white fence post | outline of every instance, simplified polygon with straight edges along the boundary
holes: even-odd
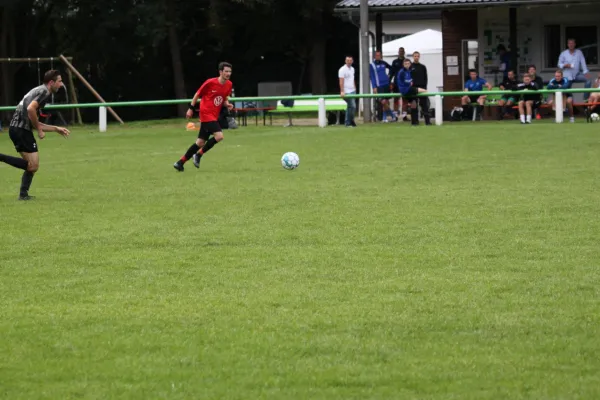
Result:
[[[99,109],[99,131],[102,132],[106,132],[107,128],[107,110],[105,106],[100,106]]]
[[[318,119],[319,127],[324,128],[327,126],[326,110],[325,103],[325,99],[323,98],[319,98],[318,101]]]
[[[556,92],[554,93],[555,103],[556,123],[563,123],[564,111],[563,96],[562,92]]]
[[[435,124],[439,126],[443,125],[443,104],[441,95],[435,95],[434,97],[435,113]]]

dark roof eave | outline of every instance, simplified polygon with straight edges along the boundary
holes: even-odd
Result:
[[[473,9],[495,7],[520,6],[563,5],[592,3],[588,0],[508,0],[501,2],[479,3],[459,3],[414,5],[394,6],[370,6],[369,11],[384,12],[413,11],[415,10],[430,11],[449,9]],[[361,8],[358,6],[334,7],[334,13],[345,13],[351,11],[357,11]]]

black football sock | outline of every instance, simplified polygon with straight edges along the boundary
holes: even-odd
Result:
[[[195,142],[187,151],[184,156],[180,159],[180,163],[183,164],[187,161],[193,157],[193,155],[197,153],[200,148],[199,147]]]
[[[28,166],[28,162],[25,160],[21,158],[5,155],[0,153],[0,161],[1,161],[13,167],[21,169],[26,170]]]
[[[431,123],[430,108],[429,98],[424,98],[422,99],[421,100],[421,108],[424,119],[426,124],[430,124]]]
[[[411,124],[412,125],[418,125],[419,121],[418,120],[419,113],[418,112],[418,108],[410,108]]]
[[[210,150],[214,145],[218,143],[214,137],[211,137],[202,148],[200,151],[199,155],[201,156]]]
[[[28,196],[28,194],[34,175],[33,173],[29,171],[25,171],[23,174],[22,179],[20,190],[20,196],[23,197]]]

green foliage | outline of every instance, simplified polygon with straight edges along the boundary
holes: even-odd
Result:
[[[93,0],[28,0],[0,9],[15,20],[14,28],[25,26],[24,34],[14,35],[16,42],[13,50],[0,51],[0,57],[47,56],[65,54],[74,57],[74,64],[107,100],[174,98],[172,47],[169,40],[169,27],[175,27],[187,92],[190,96],[203,80],[216,75],[216,64],[225,59],[235,64],[234,81],[238,95],[256,95],[257,82],[267,80],[285,80],[293,82],[297,92],[311,90],[308,79],[300,79],[317,41],[330,40],[334,35],[341,44],[330,46],[333,50],[321,56],[327,58],[327,69],[319,73],[335,87],[335,73],[345,52],[356,44],[354,28],[332,17],[333,1],[300,1],[242,0],[232,1],[210,0],[187,1],[181,0],[108,0],[100,2]],[[13,79],[16,83],[15,99],[31,86],[33,80],[21,70],[22,75],[15,74]],[[81,101],[94,100],[83,86],[78,86]],[[154,110],[161,116],[170,115],[175,108]],[[151,116],[137,111],[131,117],[142,118]],[[90,117],[96,114],[86,113]]]

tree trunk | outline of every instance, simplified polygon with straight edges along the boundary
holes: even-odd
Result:
[[[174,87],[175,95],[177,99],[183,99],[187,98],[185,86],[183,66],[180,49],[179,41],[177,33],[177,19],[175,9],[175,5],[172,0],[166,0],[165,5],[167,13],[167,23],[169,43],[171,53],[173,73]],[[187,107],[186,103],[177,105],[178,117],[185,117]]]
[[[12,52],[9,40],[10,36],[15,36],[14,30],[14,26],[11,21],[11,9],[7,7],[2,12],[0,28],[0,57],[8,57],[15,56]],[[14,71],[13,64],[9,63],[0,63],[0,71],[2,78],[2,105],[11,105],[15,103],[14,98]]]
[[[220,31],[220,20],[218,10],[218,5],[221,0],[210,0],[209,15],[209,29],[215,32],[218,36],[218,32]]]
[[[296,93],[298,95],[300,95],[302,93],[303,89],[304,77],[306,72],[307,66],[305,61],[304,60],[301,64],[301,69],[299,77],[298,82]]]
[[[311,80],[311,92],[314,94],[322,94],[326,92],[326,68],[325,64],[326,52],[326,41],[324,37],[320,35],[318,35],[314,38],[312,51],[310,53],[309,60]]]

